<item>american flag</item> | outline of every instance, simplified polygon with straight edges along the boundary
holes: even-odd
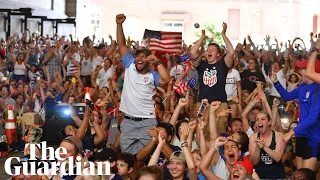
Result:
[[[155,31],[146,29],[144,33],[143,42],[146,42],[149,35],[150,39],[150,45],[149,49],[150,51],[154,51],[168,53],[174,53],[181,54],[182,52],[182,33],[180,32],[171,32]],[[144,47],[146,47],[145,43],[143,46]]]
[[[185,81],[185,82],[177,84],[176,83],[173,87],[173,91],[174,90],[179,94],[181,95],[182,94],[187,90],[189,89],[188,82],[189,81]]]
[[[196,85],[196,76],[193,77],[189,80],[182,83],[176,84],[173,86],[173,90],[174,90],[181,95],[182,94],[187,90],[190,88],[194,88]]]
[[[180,56],[180,61],[181,63],[185,63],[191,60],[191,57],[188,55],[184,55]]]
[[[196,85],[196,76],[193,77],[189,80],[187,84],[190,88],[194,88]]]

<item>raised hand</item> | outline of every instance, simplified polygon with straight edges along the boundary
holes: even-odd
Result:
[[[197,125],[197,121],[193,120],[195,121],[191,121],[188,123],[190,130],[194,131]]]
[[[266,97],[265,93],[263,91],[259,91],[258,95],[259,99],[263,100],[261,101],[266,101],[267,100]]]
[[[206,39],[207,38],[205,30],[203,28],[201,38],[204,39]]]
[[[147,131],[149,136],[157,139],[158,137],[158,133],[159,135],[158,129],[155,127],[152,128],[148,130]]]
[[[183,107],[184,106],[188,104],[188,99],[186,98],[180,98],[179,101],[179,105]]]
[[[220,108],[220,106],[221,102],[219,101],[213,101],[210,105],[210,110],[213,112],[218,111],[216,110]]]
[[[221,33],[223,34],[221,35],[225,35],[227,30],[227,25],[224,21],[222,25],[223,29]]]
[[[203,131],[207,124],[203,119],[203,117],[199,118],[198,119],[199,122],[198,125],[199,130],[203,132]]]
[[[117,24],[121,24],[126,20],[126,16],[123,14],[118,14],[116,17],[116,22]]]
[[[270,80],[274,83],[278,81],[277,76],[278,75],[274,72],[272,72],[271,75]]]
[[[228,115],[232,113],[232,109],[223,109],[216,115],[219,117],[227,117],[230,116]]]
[[[273,101],[273,105],[277,107],[280,105],[280,101],[276,98],[274,98]]]
[[[268,35],[267,34],[265,39],[264,39],[267,44],[270,42],[270,36]]]
[[[219,137],[215,140],[215,144],[217,147],[221,147],[222,146],[228,142],[228,139],[225,137],[219,136],[221,137]]]
[[[252,42],[252,40],[250,35],[247,35],[248,40],[251,44]]]
[[[190,131],[189,125],[187,124],[182,124],[180,127],[181,133],[181,137],[180,135],[181,142],[186,142],[188,136]]]
[[[163,144],[167,141],[166,140],[164,137],[164,130],[161,130],[158,134],[158,138],[159,144]]]

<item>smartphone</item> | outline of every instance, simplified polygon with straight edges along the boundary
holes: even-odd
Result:
[[[40,76],[37,76],[37,77],[38,82],[41,78]]]
[[[6,77],[2,77],[1,81],[7,81],[9,79]]]
[[[91,100],[86,99],[86,104],[92,111],[94,107],[94,105]]]
[[[202,117],[206,107],[207,106],[203,103],[201,103],[201,104],[198,111],[197,115],[198,117]]]

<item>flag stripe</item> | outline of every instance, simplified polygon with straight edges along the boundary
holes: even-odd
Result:
[[[162,44],[171,43],[177,43],[182,44],[182,40],[178,40],[174,39],[170,40],[165,40],[153,39],[154,38],[150,39],[150,42],[154,41],[155,42],[164,43]]]
[[[170,50],[169,48],[169,50],[167,49],[152,47],[150,47],[149,50],[154,51],[162,52],[166,53],[164,52],[173,53],[181,53],[181,50],[173,49]]]
[[[182,35],[182,33],[180,32],[170,32],[162,31],[161,33],[164,35]]]
[[[177,45],[181,46],[181,43],[179,42],[171,42],[165,43],[157,41],[150,40],[150,44],[158,44],[159,46],[159,44],[167,46],[172,45]]]
[[[175,48],[179,48],[182,46],[178,44],[179,45],[175,44],[169,45],[162,45],[158,43],[150,43],[150,46],[154,46],[162,48],[170,49]]]

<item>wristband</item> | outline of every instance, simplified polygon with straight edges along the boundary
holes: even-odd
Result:
[[[253,103],[252,101],[251,104],[254,108],[255,104],[254,101]]]
[[[157,67],[159,65],[163,63],[159,60],[160,61],[155,62],[155,66]]]
[[[214,148],[218,151],[219,151],[218,147],[214,144],[216,143],[213,143],[212,146]]]

